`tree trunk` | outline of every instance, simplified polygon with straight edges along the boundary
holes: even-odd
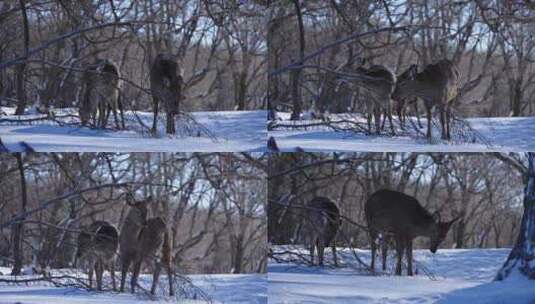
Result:
[[[299,85],[301,73],[301,67],[291,71],[291,80],[292,96],[293,110],[291,116],[291,120],[298,120],[302,111],[301,96],[299,88]],[[305,42],[305,37],[304,28],[301,9],[300,7],[299,0],[293,0],[298,20],[300,49],[298,64],[300,67],[303,63],[304,58]]]
[[[15,115],[23,115],[25,110],[26,102],[25,82],[25,78],[26,60],[28,56],[29,50],[29,35],[28,20],[26,11],[25,0],[21,0],[19,1],[21,8],[22,18],[24,34],[24,58],[22,62],[16,67],[16,83],[17,105]]]
[[[510,276],[510,274],[516,272],[530,279],[535,279],[535,262],[533,261],[535,257],[535,153],[529,151],[528,156],[528,169],[526,173],[524,196],[524,211],[521,223],[521,228],[516,243],[503,266],[496,276],[495,280],[503,280]]]
[[[24,228],[23,223],[24,219],[21,219],[20,221],[14,224],[13,233],[13,249],[14,263],[11,275],[20,275],[22,267],[23,261],[22,241],[24,233]],[[16,153],[17,163],[21,181],[21,197],[22,201],[20,213],[22,216],[26,211],[27,199],[26,184],[23,164],[22,157],[21,153]]]

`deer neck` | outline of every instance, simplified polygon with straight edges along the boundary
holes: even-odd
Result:
[[[438,224],[433,221],[429,221],[431,222],[426,223],[423,225],[416,227],[418,228],[416,232],[417,232],[417,236],[420,236],[431,237],[436,234],[436,230],[438,229]]]

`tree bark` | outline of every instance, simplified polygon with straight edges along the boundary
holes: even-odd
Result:
[[[529,279],[535,279],[535,191],[535,153],[529,151],[528,156],[528,168],[525,173],[524,204],[524,211],[521,223],[521,228],[516,243],[503,266],[496,276],[495,280],[503,280],[509,277],[512,273],[517,272]]]
[[[291,81],[293,110],[291,116],[291,120],[298,120],[302,111],[301,97],[299,87],[300,78],[301,74],[301,68],[297,68],[291,72]],[[299,0],[293,0],[298,20],[300,49],[298,63],[301,67],[304,61],[305,39],[304,27],[303,22],[301,9],[300,5]]]
[[[24,228],[23,224],[24,218],[20,218],[14,225],[13,230],[13,249],[14,263],[11,275],[20,275],[22,268],[23,260],[22,241],[24,233]],[[17,163],[21,181],[21,197],[22,201],[20,213],[22,215],[26,213],[27,199],[26,182],[25,177],[22,157],[21,153],[16,153]]]
[[[17,105],[15,115],[23,115],[24,113],[26,104],[25,79],[26,59],[28,58],[29,50],[29,32],[28,21],[25,2],[24,0],[19,1],[21,7],[22,19],[23,24],[24,42],[24,59],[16,68],[16,83]]]

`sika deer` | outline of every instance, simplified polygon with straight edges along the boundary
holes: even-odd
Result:
[[[132,292],[133,294],[137,282],[142,264],[144,261],[149,262],[146,260],[154,259],[153,280],[151,290],[151,294],[155,294],[155,291],[158,284],[162,263],[163,263],[168,275],[170,297],[174,294],[173,287],[173,279],[171,265],[171,245],[169,233],[165,221],[160,217],[156,217],[148,220],[141,232],[138,238],[138,247],[137,254],[135,258],[133,275],[131,284]]]
[[[123,293],[125,284],[126,274],[131,264],[134,264],[133,273],[131,280],[131,292],[134,293],[143,261],[145,261],[150,258],[156,259],[151,292],[154,295],[159,278],[161,263],[163,263],[168,273],[170,296],[174,295],[173,286],[173,279],[171,269],[171,251],[172,247],[170,237],[164,220],[160,217],[152,218],[147,220],[148,211],[146,206],[153,200],[150,198],[147,200],[135,203],[128,203],[131,208],[127,214],[120,236],[122,268],[121,286],[120,289]]]
[[[120,80],[120,75],[118,67],[110,60],[97,60],[95,63],[87,67],[82,77],[82,83],[79,112],[82,125],[86,125],[91,118],[94,124],[100,128],[104,128],[108,120],[110,111],[112,111],[115,119],[116,126],[120,128],[117,112],[117,108]]]
[[[442,133],[441,139],[451,139],[450,129],[451,104],[458,94],[459,88],[459,72],[451,61],[447,60],[442,60],[434,64],[427,65],[423,71],[418,73],[416,65],[412,65],[398,78],[394,92],[392,94],[392,99],[399,101],[409,98],[419,97],[423,100],[426,108],[427,116],[427,136],[430,140],[432,136],[432,111],[433,107],[438,106],[440,113],[440,118]]]
[[[413,239],[419,236],[424,236],[429,237],[431,242],[430,251],[435,254],[439,245],[445,238],[452,224],[457,218],[447,222],[436,221],[432,215],[422,207],[415,198],[400,192],[388,190],[379,190],[370,196],[365,205],[365,213],[370,235],[372,260],[371,265],[372,270],[375,270],[376,239],[380,233],[384,241],[391,237],[395,240],[397,254],[396,275],[401,275],[402,271],[401,266],[404,252],[406,252],[408,267],[407,272],[409,276],[413,276],[412,263],[412,243]],[[386,250],[383,246],[383,268],[385,270]]]
[[[154,114],[153,121],[152,132],[156,133],[157,116],[158,116],[160,101],[164,104],[166,115],[166,134],[173,134],[176,132],[175,123],[175,117],[179,112],[179,104],[182,97],[182,78],[179,66],[173,56],[169,54],[158,54],[150,68],[150,82],[153,99],[153,108]]]
[[[136,259],[138,248],[138,238],[146,222],[148,213],[147,204],[152,201],[151,197],[146,200],[135,203],[126,202],[131,207],[127,214],[119,236],[120,250],[120,255],[122,271],[120,291],[124,293],[124,288],[126,275],[131,264]]]
[[[116,290],[115,271],[115,258],[118,247],[118,230],[112,225],[105,221],[97,221],[90,225],[87,231],[82,231],[78,237],[78,246],[76,256],[78,260],[82,260],[86,262],[86,268],[88,269],[89,285],[92,289],[93,270],[96,272],[97,290],[102,290],[102,279],[104,268],[105,266],[109,268],[113,286],[113,290]]]
[[[322,267],[324,258],[324,248],[330,246],[332,247],[333,255],[335,264],[337,267],[336,246],[335,241],[336,235],[341,224],[339,209],[336,204],[327,198],[321,197],[315,197],[307,204],[307,208],[305,214],[305,245],[310,249],[311,262],[314,266],[314,249],[317,248],[318,256],[318,264]]]
[[[370,127],[372,117],[372,113],[375,121],[376,133],[379,134],[381,129],[381,112],[384,110],[386,116],[389,120],[391,130],[394,134],[394,127],[392,121],[392,108],[391,95],[394,90],[396,82],[396,77],[392,71],[384,66],[380,65],[373,65],[368,69],[360,67],[356,69],[356,73],[359,77],[357,79],[356,84],[365,88],[371,94],[371,99],[368,103],[369,110],[368,119],[368,124]]]

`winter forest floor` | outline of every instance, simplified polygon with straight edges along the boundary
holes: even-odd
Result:
[[[272,259],[268,266],[268,293],[269,303],[435,303],[506,304],[504,303],[531,304],[535,303],[535,284],[523,278],[512,277],[503,282],[494,282],[493,279],[511,249],[439,249],[435,255],[426,250],[415,250],[414,255],[419,274],[412,277],[404,276],[400,277],[389,274],[374,276],[368,274],[359,269],[352,252],[348,249],[339,250],[343,266],[339,268],[298,265],[294,263],[275,263]],[[355,250],[364,262],[369,264],[370,250]],[[387,272],[391,272],[395,266],[393,256],[390,254]],[[331,250],[326,248],[326,252],[330,259]],[[294,249],[304,254],[300,249]]]
[[[38,282],[25,285],[17,285],[0,283],[0,304],[46,304],[51,303],[55,304],[72,303],[115,303],[119,304],[126,303],[132,304],[137,303],[174,303],[174,299],[161,295],[154,298],[149,298],[140,291],[134,295],[127,293],[89,291],[68,287],[55,287],[43,282]],[[207,300],[202,300],[200,296],[196,297],[183,297],[177,296],[180,303],[193,303],[197,304],[210,303],[243,303],[262,304],[267,303],[267,282],[265,274],[243,274],[239,275],[227,274],[212,274],[208,275],[187,275],[191,282],[207,296]],[[140,284],[146,288],[150,289],[152,275],[141,275]],[[167,285],[167,277],[162,275],[159,282],[161,287],[159,291]],[[9,273],[10,269],[1,267],[0,272]],[[0,279],[12,279],[12,276],[0,275]],[[23,279],[29,276],[18,276],[17,279]]]
[[[379,152],[484,152],[492,151],[509,152],[521,152],[535,149],[535,141],[532,140],[535,133],[535,117],[466,118],[452,125],[452,141],[440,140],[440,129],[436,124],[433,129],[433,138],[431,142],[425,137],[426,129],[426,119],[421,119],[423,128],[419,129],[416,124],[416,118],[412,118],[414,124],[407,123],[405,130],[399,129],[397,116],[393,117],[397,135],[393,136],[389,134],[389,128],[385,127],[388,133],[380,135],[367,135],[363,132],[349,131],[340,131],[339,128],[348,128],[347,124],[336,124],[337,130],[324,126],[298,127],[305,125],[317,124],[320,120],[302,120],[295,122],[287,120],[291,114],[278,112],[277,117],[284,119],[276,123],[285,125],[268,131],[268,137],[274,137],[280,151],[294,151],[298,148],[308,151],[356,151]],[[359,123],[362,127],[366,125],[366,121],[353,114],[332,114],[328,117],[333,121],[339,121],[344,119]]]
[[[14,116],[14,108],[2,107],[0,117],[0,139],[9,151],[14,152],[23,150],[22,141],[38,152],[143,152],[147,151],[152,152],[243,152],[266,151],[266,111],[238,111],[202,112],[190,113],[194,121],[183,122],[179,119],[176,124],[180,135],[172,136],[166,136],[163,120],[160,120],[158,138],[149,136],[147,129],[140,124],[139,119],[146,126],[151,126],[153,115],[147,112],[125,113],[125,118],[127,130],[95,129],[80,126],[77,118],[58,118],[54,120],[37,120],[30,123],[20,121],[44,117],[40,114],[32,114],[21,116]],[[56,116],[67,115],[77,115],[77,111],[73,109],[54,110]],[[109,127],[114,126],[113,119],[110,118]],[[187,124],[187,130],[183,129]]]

